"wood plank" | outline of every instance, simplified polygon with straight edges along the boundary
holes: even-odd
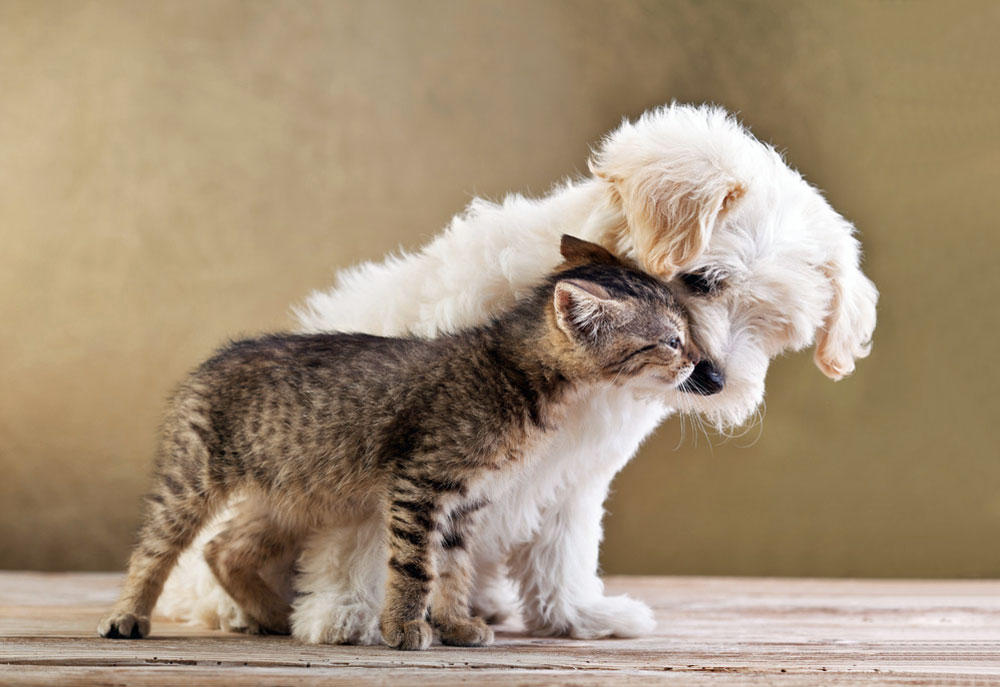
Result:
[[[0,684],[97,684],[160,685],[186,681],[195,684],[405,684],[431,685],[516,683],[525,685],[614,683],[637,685],[656,683],[711,684],[1000,684],[1000,581],[890,581],[691,578],[608,578],[610,593],[627,592],[653,605],[660,625],[653,636],[630,640],[587,641],[529,637],[513,625],[500,628],[495,646],[484,650],[435,646],[428,652],[404,653],[381,647],[313,646],[280,637],[248,637],[154,619],[153,637],[142,641],[102,640],[94,632],[98,618],[114,598],[121,578],[116,574],[0,573]]]

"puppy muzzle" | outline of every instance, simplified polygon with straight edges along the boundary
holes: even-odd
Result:
[[[725,385],[725,375],[710,360],[702,359],[695,367],[688,379],[679,387],[681,391],[707,396],[716,394],[722,391]]]

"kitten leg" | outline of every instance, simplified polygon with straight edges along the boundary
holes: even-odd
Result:
[[[261,570],[268,561],[286,557],[294,547],[295,536],[278,525],[265,509],[241,513],[234,517],[220,533],[204,546],[204,556],[213,573],[226,591],[259,626],[261,633],[288,634],[291,608],[287,601],[279,596],[261,576]]]
[[[473,511],[468,507],[458,507],[448,520],[440,546],[438,577],[435,582],[431,605],[431,621],[438,628],[442,644],[468,647],[487,646],[493,643],[494,637],[493,632],[482,618],[470,616],[469,596],[474,572],[469,550],[471,535],[475,527],[475,512],[481,505],[477,502]]]
[[[148,635],[150,628],[150,614],[161,591],[166,578],[180,553],[190,544],[211,513],[214,499],[209,498],[198,473],[185,475],[176,470],[162,473],[154,490],[147,500],[148,516],[140,534],[140,541],[130,557],[127,576],[119,600],[98,626],[100,637],[140,639]]]
[[[421,496],[405,489],[395,491],[390,495],[389,516],[389,545],[390,555],[385,599],[380,619],[380,628],[385,642],[391,647],[406,650],[423,650],[429,647],[432,637],[431,626],[425,621],[431,585],[434,576],[432,560],[430,556],[430,539],[440,524],[440,505],[437,499],[425,494]]]

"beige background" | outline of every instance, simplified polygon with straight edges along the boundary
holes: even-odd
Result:
[[[807,352],[776,361],[769,377],[766,422],[738,440],[680,435],[677,421],[663,428],[614,484],[603,562],[608,572],[906,576],[1000,576],[1000,404],[996,399],[1000,235],[996,218],[1000,184],[1000,3],[990,2],[294,2],[0,2],[0,7],[0,568],[120,568],[135,528],[162,398],[183,373],[228,336],[290,325],[287,306],[330,282],[335,269],[425,242],[476,193],[495,197],[512,190],[542,194],[558,178],[584,169],[589,144],[621,118],[670,100],[717,102],[738,111],[762,139],[773,141],[862,231],[868,271],[883,292],[874,353],[850,380],[834,385],[814,370]]]

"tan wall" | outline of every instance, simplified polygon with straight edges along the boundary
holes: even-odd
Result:
[[[426,241],[475,193],[496,197],[510,189],[541,193],[562,176],[584,169],[588,145],[620,119],[667,100],[714,101],[739,111],[762,139],[773,141],[862,230],[869,272],[883,291],[874,353],[850,380],[834,385],[818,374],[806,352],[775,362],[769,379],[766,423],[727,443],[666,425],[617,480],[603,557],[607,571],[906,576],[1000,576],[1000,455],[996,396],[999,272],[1000,126],[1000,3],[882,2],[448,2],[3,2],[0,21],[0,568],[119,568],[134,531],[161,401],[172,383],[227,336],[289,325],[287,306],[330,281],[334,269]]]

